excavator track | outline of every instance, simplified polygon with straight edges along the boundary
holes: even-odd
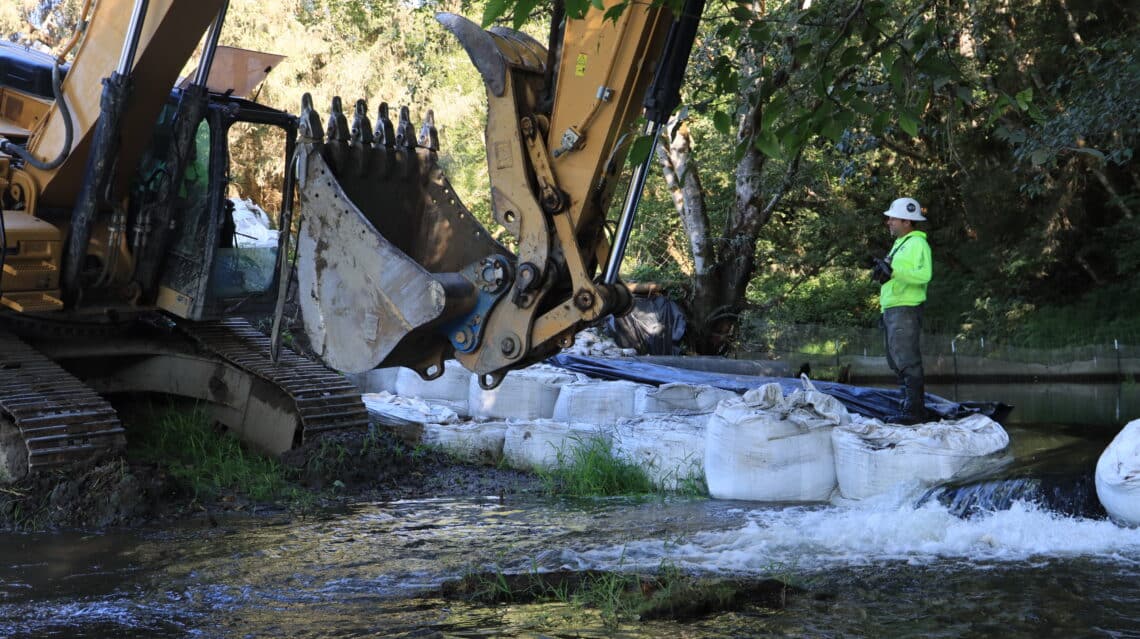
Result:
[[[368,428],[369,414],[361,398],[359,389],[344,376],[318,363],[300,356],[285,348],[280,349],[277,363],[272,361],[270,339],[241,318],[228,318],[212,322],[181,322],[178,327],[202,348],[238,367],[278,387],[294,399],[301,424],[302,443],[315,436],[335,431]]]
[[[101,453],[122,448],[125,443],[124,430],[115,411],[110,404],[81,381],[4,329],[0,327],[0,420],[8,421],[16,428],[27,449],[27,470],[36,471],[84,462]]]

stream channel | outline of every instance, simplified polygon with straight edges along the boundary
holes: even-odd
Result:
[[[1102,518],[1015,498],[986,502],[990,488],[961,486],[954,495],[982,496],[968,517],[953,506],[960,500],[939,499],[912,485],[869,500],[808,506],[675,498],[577,500],[490,498],[420,500],[359,505],[348,511],[307,518],[230,518],[105,533],[0,534],[0,637],[694,637],[1140,637],[1140,530],[1121,528]],[[433,594],[438,585],[476,572],[516,574],[587,570],[652,573],[664,569],[725,578],[784,579],[795,586],[780,611],[754,606],[683,621],[609,621],[573,602],[483,605]],[[1041,384],[1016,388],[1018,405],[1008,423],[1012,457],[1022,460],[1053,450],[1064,451],[1061,476],[1086,485],[1099,453],[1124,422],[1138,416],[1133,389],[1112,387],[1093,395],[1111,406],[1090,406],[1087,388],[1073,394]],[[1065,396],[1104,420],[1045,424],[1036,411],[1061,416]],[[974,400],[1001,399],[1006,387],[970,387]],[[952,398],[950,388],[930,390]],[[1009,487],[1027,480],[1010,477]]]

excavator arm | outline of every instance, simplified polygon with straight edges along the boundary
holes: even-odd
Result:
[[[325,127],[307,95],[302,109],[297,168],[302,223],[298,245],[298,276],[305,329],[316,352],[333,368],[354,372],[392,365],[411,367],[428,379],[442,374],[444,361],[453,357],[477,374],[482,387],[494,388],[510,370],[538,361],[571,344],[577,331],[631,305],[625,285],[599,275],[614,258],[606,228],[606,215],[646,92],[674,21],[668,10],[634,1],[613,21],[602,10],[565,21],[556,57],[526,34],[497,26],[486,31],[456,14],[439,14],[438,21],[458,38],[483,79],[488,97],[486,148],[494,219],[513,237],[514,253],[498,243],[461,203],[437,165],[438,143],[431,111],[417,135],[405,109],[393,125],[386,104],[379,107],[373,129],[366,103],[356,102],[351,127],[338,97],[334,98]]]

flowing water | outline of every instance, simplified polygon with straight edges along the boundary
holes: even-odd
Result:
[[[477,499],[420,500],[358,506],[347,512],[306,519],[232,518],[174,528],[86,535],[58,534],[0,536],[0,637],[485,637],[490,636],[617,637],[1140,637],[1140,530],[1121,528],[1100,517],[1074,514],[1040,499],[1040,477],[1051,474],[1058,483],[1087,474],[1114,428],[1010,425],[1013,457],[1023,461],[1051,451],[1064,450],[1062,469],[1011,464],[1007,486],[1023,486],[1020,495],[1001,500],[979,497],[968,511],[954,505],[992,490],[997,478],[928,492],[910,485],[870,500],[815,506],[775,505],[696,499],[521,500]],[[747,608],[687,621],[604,622],[597,615],[567,603],[483,606],[431,595],[439,584],[474,572],[531,573],[565,570],[657,571],[663,568],[723,577],[784,578],[796,586],[782,611]]]

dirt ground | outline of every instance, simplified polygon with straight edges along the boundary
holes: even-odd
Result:
[[[80,467],[38,474],[12,486],[0,486],[0,531],[36,531],[66,529],[99,530],[143,525],[234,512],[275,515],[290,511],[307,512],[337,508],[354,503],[379,502],[400,499],[457,496],[507,496],[538,493],[542,482],[532,474],[507,469],[458,463],[440,452],[411,449],[392,435],[382,432],[368,439],[362,432],[329,436],[335,446],[315,442],[287,453],[281,460],[288,470],[287,495],[270,502],[254,502],[239,491],[225,492],[203,499],[180,485],[160,465],[131,462],[125,457],[97,460]]]

